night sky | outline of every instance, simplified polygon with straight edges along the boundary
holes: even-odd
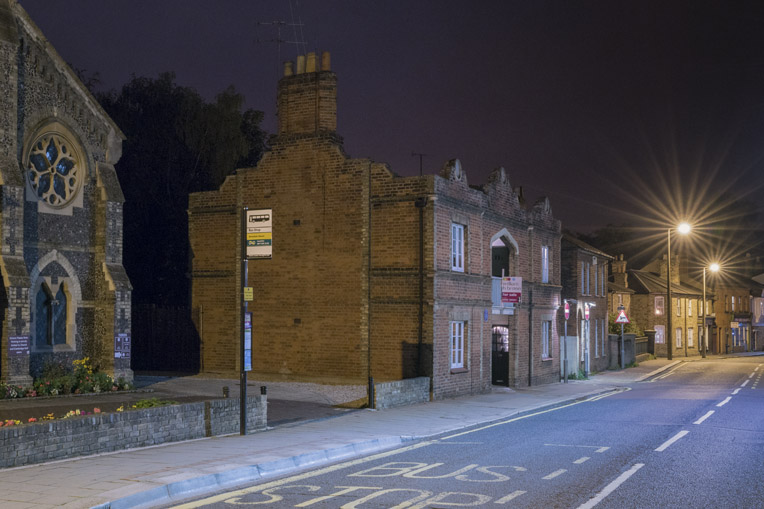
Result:
[[[546,194],[564,228],[587,232],[609,223],[626,222],[660,228],[680,218],[706,223],[726,210],[708,207],[721,192],[751,201],[761,210],[764,187],[764,1],[541,1],[458,1],[154,0],[19,0],[64,59],[77,68],[99,73],[103,88],[118,88],[133,75],[155,77],[162,71],[175,71],[178,84],[194,87],[209,100],[232,83],[247,99],[247,106],[266,112],[265,130],[274,131],[276,84],[283,61],[309,51],[330,51],[338,81],[338,129],[349,155],[385,162],[399,175],[417,175],[420,161],[411,152],[424,153],[424,172],[437,173],[447,159],[460,158],[471,185],[484,184],[492,168],[505,166],[513,186],[522,186],[529,201]]]

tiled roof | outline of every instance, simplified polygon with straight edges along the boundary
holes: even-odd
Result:
[[[666,280],[655,273],[641,270],[628,270],[628,277],[629,287],[635,290],[635,293],[666,293]],[[702,296],[702,290],[689,285],[672,283],[671,288],[672,293],[678,296],[681,295]]]
[[[562,238],[563,241],[571,244],[578,248],[603,257],[610,259],[614,259],[614,256],[608,254],[586,243],[567,233],[563,233]]]

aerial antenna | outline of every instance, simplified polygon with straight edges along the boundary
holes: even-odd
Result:
[[[277,49],[277,76],[280,71],[280,68],[282,64],[281,46],[284,44],[296,45],[298,55],[300,54],[300,50],[306,46],[304,40],[287,40],[282,38],[282,30],[291,26],[296,37],[297,32],[296,26],[303,27],[302,23],[296,24],[293,22],[289,23],[282,20],[273,20],[275,21],[257,22],[257,26],[267,26],[274,27],[276,32],[276,36],[269,39],[264,39],[256,38],[255,43],[276,43]],[[302,28],[300,28],[300,34],[302,34]]]
[[[292,22],[291,25],[293,29],[293,37],[296,42],[297,40],[297,48],[299,52],[298,54],[307,54],[307,48],[302,28],[304,26],[299,15],[297,21],[295,21],[294,16],[294,11],[292,3],[292,0],[290,0],[289,3],[290,10],[290,14]],[[299,10],[299,0],[295,0],[295,8]],[[299,37],[297,31],[299,26]],[[302,48],[299,46],[302,45]]]
[[[411,155],[412,157],[417,156],[419,157],[419,175],[423,177],[423,157],[428,156],[429,156],[429,154],[421,153],[419,153],[412,151]]]

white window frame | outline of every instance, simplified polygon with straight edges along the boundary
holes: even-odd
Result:
[[[585,294],[585,281],[584,277],[585,273],[585,266],[584,262],[581,262],[581,295]]]
[[[600,340],[599,333],[599,319],[595,319],[595,326],[594,324],[595,332],[595,358],[599,358],[599,338]],[[596,276],[596,272],[595,270],[595,274]],[[596,284],[595,287],[596,289]]]
[[[665,342],[665,326],[663,325],[655,325],[654,327],[656,331],[655,339],[655,343],[658,344],[664,344]]]
[[[676,346],[676,348],[681,348],[682,346],[682,328],[678,326],[675,330]]]
[[[548,245],[541,245],[541,258],[542,256],[541,265],[542,270],[541,279],[542,283],[549,283],[550,281],[549,277],[550,259],[550,250]]]
[[[687,331],[687,344],[688,348],[694,348],[694,335],[693,328],[688,328]]]
[[[664,314],[665,310],[665,301],[663,296],[661,295],[656,295],[655,298],[654,302],[654,306],[655,314],[661,316]]]
[[[450,321],[450,365],[451,369],[457,369],[464,368],[464,332],[466,328],[466,322],[460,321]]]
[[[677,298],[676,301],[676,316],[681,316],[682,305],[681,304],[681,298]]]
[[[590,295],[590,264],[586,262],[586,295]]]
[[[688,298],[687,301],[687,316],[689,317],[693,316],[693,308],[692,304],[693,300]]]
[[[464,250],[465,243],[464,239],[465,225],[457,223],[451,223],[451,271],[464,272]]]
[[[601,324],[602,330],[602,355],[606,357],[606,347],[607,331],[608,319],[606,318],[604,319],[603,319]]]
[[[607,277],[606,272],[607,264],[602,264],[601,267],[602,274],[601,277],[601,293],[602,297],[607,295],[606,286]]]
[[[550,358],[550,343],[552,331],[552,324],[551,320],[542,320],[541,324],[542,334],[541,354],[543,359],[547,359]]]

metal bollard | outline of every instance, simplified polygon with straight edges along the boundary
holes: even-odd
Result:
[[[264,396],[267,392],[267,387],[263,385],[264,386],[260,386],[260,394]]]

